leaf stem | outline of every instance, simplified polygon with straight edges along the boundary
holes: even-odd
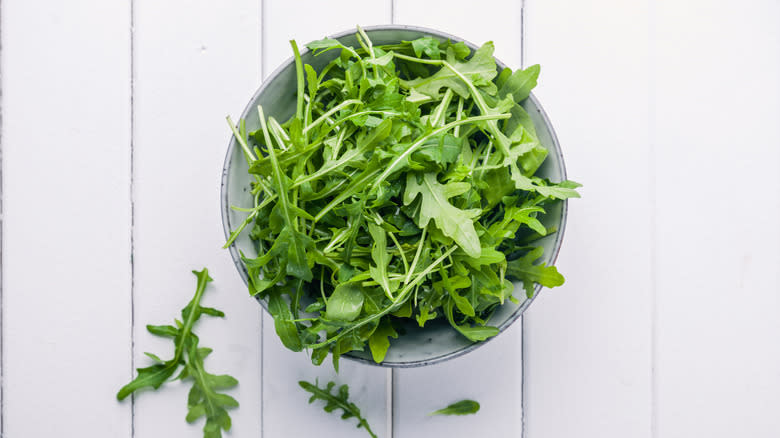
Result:
[[[485,115],[475,116],[464,119],[451,122],[422,136],[414,143],[396,158],[376,180],[372,183],[370,193],[373,193],[386,178],[396,170],[396,167],[421,146],[429,139],[450,129],[456,126],[481,121],[504,119],[511,117],[511,114],[498,114],[496,115]]]
[[[300,53],[297,44],[295,40],[290,40],[295,60],[297,84],[297,95],[296,118],[303,120],[303,112],[304,80],[304,73]]]
[[[410,280],[415,268],[421,254],[422,248],[425,242],[425,237],[427,229],[427,226],[423,227],[420,240],[419,241],[416,252],[410,267],[408,268],[406,277],[404,282],[405,286]]]
[[[467,78],[450,63],[443,60],[427,60],[404,55],[400,54],[394,53],[395,57],[413,62],[434,65],[441,65],[447,68],[462,80],[469,89],[473,99],[482,114],[489,114],[490,110],[481,94],[472,81]],[[495,120],[487,122],[487,124],[490,132],[495,138],[498,145],[505,157],[510,157],[509,145],[505,143],[506,136],[501,133]]]
[[[284,187],[282,170],[277,159],[268,129],[263,110],[261,105],[257,105],[257,109],[265,140],[267,149],[271,160],[278,189],[277,195],[278,194],[285,220],[292,227],[294,231],[297,231],[297,221],[293,221],[289,209],[287,193]]]
[[[354,105],[358,104],[361,105],[364,103],[358,99],[349,99],[344,101],[330,110],[325,113],[303,129],[303,134],[305,134],[312,129],[320,124],[325,120],[331,115],[350,105]]]
[[[373,45],[371,40],[362,28],[362,27],[358,25],[357,28],[359,34],[365,42],[368,47],[363,46],[363,43],[361,42],[361,38],[358,38],[359,43],[366,49],[370,56],[372,61],[376,60],[375,54],[373,50]],[[375,79],[379,79],[378,65],[374,62],[372,65]]]
[[[257,160],[257,159],[253,152],[251,151],[242,135],[238,131],[230,116],[227,116],[226,119],[234,136],[239,144],[242,148],[247,159],[250,163]]]
[[[392,304],[386,307],[380,311],[364,318],[356,322],[351,326],[342,330],[336,335],[320,343],[307,345],[310,348],[317,348],[329,345],[339,340],[345,335],[371,322],[380,318],[393,311],[399,306],[405,302],[413,288],[419,283],[435,268],[459,247],[454,244],[448,251],[428,266],[416,276],[414,280],[405,286],[396,297]]]

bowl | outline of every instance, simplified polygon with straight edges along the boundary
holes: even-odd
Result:
[[[373,365],[389,367],[410,367],[434,364],[466,354],[488,341],[473,343],[460,335],[446,321],[435,320],[427,323],[424,329],[410,323],[404,330],[404,334],[393,341],[384,361],[376,365],[368,351],[346,353],[343,357]],[[249,132],[260,128],[256,105],[262,105],[267,117],[272,116],[278,120],[286,120],[294,114],[296,103],[296,72],[292,56],[273,72],[251,98],[241,116]],[[249,192],[250,177],[245,159],[237,142],[231,136],[223,168],[221,188],[221,204],[223,227],[227,239],[233,227],[243,221],[245,214],[232,210],[231,206],[252,207],[252,198]],[[536,174],[557,182],[567,179],[560,147],[550,122],[537,99],[532,94],[523,103],[523,107],[530,115],[536,127],[539,140],[549,151],[547,158]],[[437,30],[403,25],[383,25],[363,28],[375,44],[390,44],[427,36],[442,40],[463,41],[473,50],[478,47],[463,39]],[[542,221],[548,227],[556,227],[557,231],[538,241],[544,249],[543,263],[553,264],[560,249],[566,221],[567,203],[562,201],[549,208]],[[502,332],[520,317],[533,300],[527,298],[520,284],[515,284],[517,304],[507,302],[496,311],[489,322]],[[239,274],[247,282],[247,271],[239,255],[239,250],[249,257],[256,257],[256,250],[246,231],[235,240],[229,250]],[[303,62],[310,64],[318,70],[337,56],[337,51],[326,52],[316,57],[308,50],[301,54]],[[331,36],[346,45],[358,46],[354,29]],[[496,59],[499,71],[506,66]],[[534,299],[542,287],[537,285]],[[267,302],[258,300],[267,309]]]

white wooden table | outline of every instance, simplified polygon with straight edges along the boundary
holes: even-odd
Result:
[[[204,318],[197,328],[203,344],[216,349],[206,366],[238,377],[240,409],[233,411],[233,437],[363,437],[365,432],[308,404],[296,380],[335,377],[330,366],[312,367],[305,356],[283,350],[260,307],[250,299],[222,243],[218,196],[221,165],[229,137],[224,115],[237,115],[264,77],[289,55],[288,39],[307,41],[361,24],[405,23],[437,28],[479,43],[495,40],[498,57],[513,67],[541,63],[543,72],[537,92],[559,135],[571,178],[583,183],[583,199],[571,202],[567,234],[558,264],[568,281],[563,288],[543,292],[522,321],[484,347],[460,359],[425,368],[391,371],[344,361],[337,381],[350,384],[353,396],[381,437],[481,436],[541,438],[780,437],[780,21],[780,3],[775,0],[524,0],[437,1],[147,0],[1,0],[2,139],[2,437],[199,437],[202,424],[185,424],[187,386],[178,384],[119,403],[113,396],[147,361],[144,350],[169,355],[169,342],[146,333],[145,323],[170,323],[195,288],[191,270],[207,266],[215,280],[204,301],[227,312],[225,321]],[[428,418],[423,414],[463,397],[479,399],[483,408],[476,417]]]

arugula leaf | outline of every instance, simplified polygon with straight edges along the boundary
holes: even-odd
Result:
[[[231,427],[231,419],[226,409],[238,407],[238,403],[233,397],[216,391],[234,387],[239,383],[236,379],[228,375],[214,375],[205,371],[203,360],[213,350],[206,348],[198,348],[197,339],[189,347],[187,370],[187,374],[193,378],[193,385],[188,396],[188,412],[185,420],[191,424],[202,417],[206,417],[206,422],[203,429],[205,438],[220,438],[222,430],[228,431]]]
[[[517,102],[521,102],[527,98],[533,88],[537,85],[537,81],[540,71],[540,66],[537,64],[529,67],[524,70],[518,70],[511,74],[498,90],[498,97],[502,99],[511,94],[512,98]]]
[[[199,318],[203,308],[199,304],[207,284],[213,280],[208,276],[208,271],[204,268],[201,272],[193,271],[198,280],[195,295],[182,312],[182,322],[181,327],[147,325],[147,330],[151,333],[156,335],[174,338],[175,349],[173,358],[146,368],[137,369],[139,374],[133,381],[121,388],[117,395],[118,400],[122,400],[137,390],[146,387],[158,388],[170,378],[185,361],[185,351],[188,344],[192,339],[192,327]]]
[[[292,322],[293,316],[289,306],[284,300],[279,288],[273,288],[269,294],[268,307],[269,312],[274,320],[274,327],[277,334],[285,347],[293,351],[299,351],[302,349],[301,342],[298,330],[294,322]]]
[[[390,256],[387,252],[386,232],[379,226],[373,223],[369,223],[368,226],[370,234],[374,242],[371,252],[372,258],[376,266],[370,266],[369,271],[371,276],[383,289],[389,298],[393,300],[393,295],[387,271],[390,260]],[[397,285],[393,289],[397,289]]]
[[[459,324],[455,322],[453,315],[453,306],[454,300],[450,299],[444,306],[445,315],[452,326],[466,338],[474,342],[483,341],[491,337],[496,336],[499,332],[496,327],[488,326],[472,326],[468,324]]]
[[[537,265],[533,263],[543,255],[543,247],[536,247],[523,256],[507,263],[507,275],[522,281],[527,294],[528,298],[532,298],[534,293],[534,284],[537,283],[547,287],[554,287],[564,285],[564,278],[557,270],[554,266],[547,266],[543,263]]]
[[[313,41],[307,44],[306,43],[306,47],[315,52],[315,54],[319,54],[325,51],[329,50],[343,47],[341,43],[337,40],[329,38],[324,38],[324,39]]]
[[[186,420],[191,423],[202,417],[206,416],[206,422],[203,430],[205,438],[221,438],[223,430],[228,431],[232,425],[227,409],[238,407],[238,402],[230,396],[217,391],[235,387],[239,381],[229,375],[214,375],[207,372],[204,367],[204,358],[213,350],[206,348],[198,348],[199,339],[191,330],[202,314],[218,317],[224,317],[224,313],[216,309],[201,306],[200,302],[207,285],[212,279],[205,268],[200,271],[193,271],[197,278],[197,284],[194,296],[181,312],[181,321],[176,320],[176,326],[168,325],[147,325],[147,330],[154,335],[172,338],[174,342],[174,357],[166,361],[151,353],[145,353],[156,362],[153,366],[138,369],[138,376],[118,391],[117,398],[122,400],[134,392],[147,387],[157,389],[163,384],[172,380],[175,373],[181,369],[180,378],[191,380],[193,384],[188,397],[188,412]]]
[[[404,205],[409,205],[420,193],[421,201],[419,216],[417,221],[418,227],[425,228],[432,218],[439,229],[447,236],[451,238],[471,257],[478,257],[481,251],[481,247],[472,220],[479,215],[480,211],[476,209],[464,210],[459,209],[448,202],[449,198],[465,193],[471,188],[469,183],[461,182],[455,182],[442,185],[436,179],[436,175],[432,173],[425,173],[422,183],[418,183],[416,174],[409,174],[407,178],[406,189],[404,196]]]
[[[461,61],[457,59],[454,52],[449,50],[446,58],[452,67],[464,76],[468,78],[477,86],[483,87],[490,94],[496,94],[496,85],[491,81],[497,74],[495,59],[493,57],[494,47],[492,42],[488,42],[478,49],[468,61]],[[401,82],[408,88],[412,88],[416,91],[434,98],[438,98],[440,89],[446,87],[464,98],[468,97],[470,92],[468,88],[461,80],[456,73],[448,68],[444,67],[428,78],[419,78]]]
[[[349,401],[349,389],[347,385],[340,385],[337,393],[332,393],[336,383],[331,381],[323,388],[318,387],[318,382],[312,383],[305,381],[298,381],[299,385],[306,391],[312,394],[309,400],[310,404],[317,400],[321,400],[326,402],[324,408],[325,412],[330,413],[338,409],[342,410],[341,418],[344,420],[355,417],[358,421],[357,428],[364,428],[372,438],[377,438],[364,417],[362,417],[360,410],[355,404]]]
[[[363,292],[361,287],[354,283],[343,283],[336,287],[334,291],[327,301],[326,312],[326,317],[331,320],[348,322],[354,320],[359,316],[363,306],[364,298]]]
[[[424,53],[432,59],[440,59],[440,45],[439,41],[434,38],[430,37],[423,37],[412,41],[408,43],[410,43],[413,49],[415,56],[420,57]]]
[[[459,401],[448,406],[446,408],[440,409],[429,414],[429,416],[436,415],[461,415],[476,414],[480,408],[480,404],[473,400],[469,400],[467,399]]]
[[[390,346],[389,338],[398,338],[398,334],[387,319],[381,321],[379,325],[369,339],[369,345],[372,357],[376,363],[381,363],[384,359]]]

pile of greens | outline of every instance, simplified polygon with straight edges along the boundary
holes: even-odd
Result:
[[[540,67],[498,72],[491,42],[472,52],[463,42],[440,41],[430,37],[375,47],[362,29],[357,30],[358,47],[345,46],[334,38],[315,41],[306,46],[317,55],[334,50],[339,54],[320,71],[303,64],[296,44],[292,41],[297,73],[297,104],[295,114],[285,122],[266,117],[258,106],[261,129],[247,134],[243,119],[237,127],[228,120],[248,162],[255,204],[244,222],[231,233],[226,248],[246,229],[260,254],[254,259],[241,254],[249,274],[249,293],[267,300],[277,333],[286,347],[295,351],[310,349],[312,362],[319,365],[331,351],[336,368],[341,354],[368,346],[375,361],[380,363],[405,320],[423,326],[433,318],[444,318],[469,341],[483,341],[499,332],[488,323],[492,312],[507,300],[514,301],[512,279],[522,281],[529,298],[537,283],[551,288],[565,281],[554,267],[536,263],[544,250],[533,242],[552,232],[539,220],[552,203],[577,195],[575,182],[554,183],[534,175],[548,153],[537,138],[532,120],[520,104],[536,84]]]

